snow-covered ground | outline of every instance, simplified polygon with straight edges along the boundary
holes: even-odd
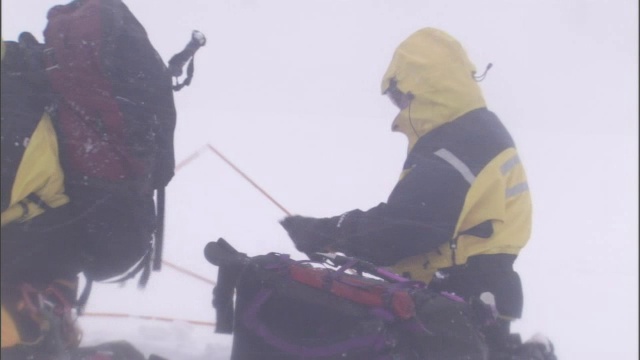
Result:
[[[230,356],[232,336],[228,335],[214,335],[211,327],[194,325],[179,321],[168,322],[133,319],[125,319],[115,320],[108,318],[101,319],[85,317],[81,322],[85,333],[83,345],[99,344],[114,340],[126,340],[130,342],[147,356],[154,354],[170,360],[228,360]]]

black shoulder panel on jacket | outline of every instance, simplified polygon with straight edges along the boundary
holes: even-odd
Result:
[[[423,155],[433,153],[441,149],[445,149],[452,153],[468,167],[475,176],[495,157],[504,150],[514,146],[512,138],[497,116],[485,108],[481,108],[472,111],[449,123],[443,125],[435,129],[421,138],[415,146],[413,153]],[[412,166],[412,158],[410,154],[405,165],[405,169]]]

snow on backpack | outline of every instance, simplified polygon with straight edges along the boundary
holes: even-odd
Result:
[[[481,331],[479,312],[461,299],[446,293],[438,293],[427,289],[423,283],[409,280],[360,260],[336,255],[327,258],[331,262],[299,261],[291,259],[289,255],[274,253],[251,257],[237,251],[222,238],[205,246],[205,258],[218,267],[218,281],[213,292],[216,311],[216,332],[234,334],[231,360],[344,359],[416,359],[487,359],[487,349]],[[359,274],[349,273],[354,270]]]
[[[148,191],[164,187],[172,177],[174,169],[173,136],[176,119],[171,76],[163,61],[150,42],[145,30],[123,2],[117,0],[76,0],[66,5],[59,5],[50,9],[47,16],[48,21],[44,34],[47,71],[54,91],[61,97],[57,108],[57,124],[66,173],[71,182],[110,187],[121,187],[141,191]]]
[[[44,53],[46,72],[56,98],[53,117],[60,146],[60,156],[66,183],[116,192],[156,195],[158,223],[155,242],[154,269],[160,269],[164,205],[164,189],[174,175],[174,134],[176,115],[173,93],[189,83],[193,74],[193,57],[197,49],[205,43],[204,36],[195,31],[192,40],[186,48],[171,59],[167,67],[147,36],[146,30],[121,0],[75,0],[67,4],[52,7],[47,14],[48,23],[44,31],[45,46]],[[174,85],[172,78],[182,75],[182,67],[190,59],[188,76],[183,83]]]

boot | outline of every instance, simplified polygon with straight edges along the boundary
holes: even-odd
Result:
[[[525,342],[516,352],[514,359],[519,360],[557,360],[554,350],[554,347],[550,340],[545,336],[541,334],[537,334]]]
[[[45,297],[52,303],[52,314],[54,317],[52,321],[57,322],[60,328],[59,332],[61,336],[60,340],[65,344],[65,348],[70,349],[74,349],[78,347],[81,341],[82,333],[77,324],[77,312],[76,303],[78,288],[78,277],[71,279],[56,279],[44,292]]]
[[[522,345],[522,341],[520,335],[516,333],[511,333],[510,329],[511,321],[503,318],[496,318],[494,322],[484,327],[483,331],[485,335],[485,338],[490,350],[490,360],[510,360],[513,353]]]
[[[3,303],[16,325],[19,336],[19,344],[8,349],[2,348],[2,359],[56,360],[66,360],[69,356],[69,352],[77,348],[81,340],[81,332],[77,325],[75,304],[77,291],[77,278],[73,279],[57,279],[47,286],[24,283],[18,286],[12,287],[10,291],[3,289]]]

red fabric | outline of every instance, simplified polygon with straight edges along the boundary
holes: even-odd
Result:
[[[415,304],[413,300],[407,291],[404,290],[394,293],[392,300],[392,308],[394,313],[402,319],[407,319],[412,318],[415,314]]]
[[[332,294],[366,306],[386,308],[402,319],[408,319],[415,316],[415,306],[413,300],[408,292],[403,289],[390,290],[391,284],[345,274],[338,274],[327,269],[315,268],[298,264],[292,264],[289,269],[291,278],[300,283],[319,289],[328,289]],[[390,296],[390,304],[385,304],[385,299]],[[332,279],[331,276],[338,276]]]
[[[113,95],[112,85],[104,68],[103,60],[107,36],[114,36],[114,10],[101,4],[101,0],[86,0],[82,2],[56,6],[49,11],[47,27],[44,32],[47,48],[52,49],[46,57],[48,74],[54,90],[63,96],[64,100],[60,103],[57,122],[61,137],[61,151],[68,167],[71,172],[107,180],[123,180],[134,179],[144,173],[143,165],[131,156],[126,143],[125,120]]]

